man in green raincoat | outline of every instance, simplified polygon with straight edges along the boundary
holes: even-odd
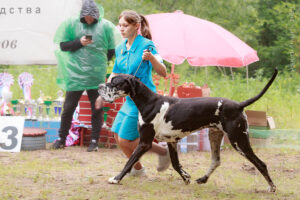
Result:
[[[60,50],[55,51],[58,63],[58,71],[57,84],[66,91],[65,101],[61,118],[61,125],[59,131],[59,138],[53,143],[52,148],[57,149],[64,148],[67,135],[71,126],[73,114],[76,108],[82,93],[86,90],[91,104],[92,114],[92,125],[91,140],[87,151],[97,151],[98,147],[99,134],[102,126],[102,109],[95,110],[95,101],[99,95],[97,91],[98,85],[105,82],[107,65],[108,60],[113,57],[117,39],[120,38],[119,34],[115,26],[110,22],[103,18],[103,8],[99,5],[97,6],[93,0],[84,0],[82,6],[80,17],[72,18],[67,20],[60,25],[55,35],[54,42],[60,46]]]

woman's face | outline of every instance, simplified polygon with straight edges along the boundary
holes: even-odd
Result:
[[[126,21],[125,21],[124,17],[121,17],[119,20],[119,25],[121,34],[123,38],[130,38],[136,35],[139,28],[139,24],[133,25],[134,24],[130,24]]]

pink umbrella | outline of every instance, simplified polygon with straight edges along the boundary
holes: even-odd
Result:
[[[216,66],[239,67],[248,65],[259,60],[256,51],[254,50],[237,37],[220,26],[211,22],[185,14],[181,11],[176,11],[173,13],[151,14],[146,16],[149,22],[150,27],[154,43],[155,43],[161,56],[167,61],[174,64],[181,64],[186,59],[191,66]]]
[[[153,41],[157,47],[159,52],[163,59],[173,64],[171,71],[172,75],[174,72],[174,65],[183,63],[186,58],[188,63],[193,66],[215,66],[240,67],[248,65],[259,60],[257,52],[237,37],[220,26],[211,22],[185,14],[181,11],[176,11],[173,13],[164,13],[147,15],[146,18],[148,19],[153,39]],[[171,95],[172,81],[172,77],[171,75],[170,88],[170,93]]]

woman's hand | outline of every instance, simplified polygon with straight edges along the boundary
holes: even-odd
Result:
[[[109,83],[110,83],[112,78],[115,76],[120,75],[118,73],[114,73],[112,72],[106,82]]]
[[[154,69],[160,76],[165,77],[166,77],[167,74],[166,67],[163,63],[160,63],[156,57],[148,50],[144,50],[142,58],[144,60],[149,60],[151,63]]]
[[[86,39],[85,35],[84,37],[83,35],[80,39],[80,41],[83,46],[87,46],[89,44],[93,43],[93,41],[89,39]]]
[[[102,106],[103,108],[103,101],[101,96],[100,96],[96,99],[95,103],[95,107],[97,110],[101,108]]]
[[[152,60],[155,59],[154,55],[148,50],[144,50],[143,52],[142,59],[145,60],[149,60],[150,62],[154,61]]]

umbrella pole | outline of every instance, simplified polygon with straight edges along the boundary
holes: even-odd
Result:
[[[247,87],[247,91],[248,89],[248,64],[246,67],[246,73]]]
[[[205,67],[205,75],[206,73],[205,80],[206,78],[205,83],[208,83],[208,69],[206,65]]]
[[[172,64],[170,78],[170,85],[169,92],[169,96],[173,96],[172,88],[173,86],[173,78],[174,72],[175,64]]]

